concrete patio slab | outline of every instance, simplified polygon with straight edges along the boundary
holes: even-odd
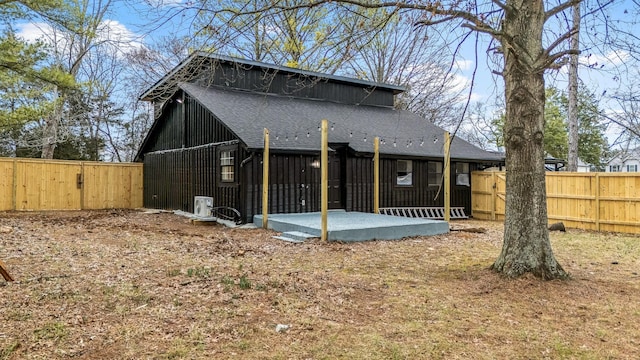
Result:
[[[343,210],[330,210],[328,214],[328,231],[327,236],[329,241],[356,241],[379,240],[392,240],[415,236],[426,236],[446,233],[450,230],[448,223],[443,221],[416,218],[412,218],[357,212],[347,212]],[[268,214],[268,228],[281,232],[298,231],[321,237],[321,215],[318,211],[313,213],[279,214]],[[254,225],[262,227],[262,215],[254,215]]]

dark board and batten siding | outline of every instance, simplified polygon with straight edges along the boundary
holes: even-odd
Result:
[[[428,185],[428,165],[429,161],[413,160],[413,178],[414,182],[412,186],[396,186],[397,159],[382,158],[380,162],[380,207],[411,207],[444,206],[444,189]],[[347,163],[347,197],[346,210],[353,211],[373,212],[373,162],[371,157],[350,157]],[[470,187],[455,185],[455,177],[452,173],[451,180],[451,206],[464,206],[467,214],[471,214]]]
[[[312,167],[311,163],[318,159],[318,155],[296,155],[272,154],[270,158],[269,179],[270,177],[268,213],[292,213],[320,211],[320,170]],[[428,161],[413,160],[415,182],[413,186],[396,186],[396,159],[381,159],[381,194],[380,203],[381,207],[411,207],[444,206],[444,190],[434,186],[427,186],[428,172]],[[349,211],[373,212],[373,162],[371,157],[346,157],[346,166],[344,186],[345,198],[343,209]],[[245,178],[242,193],[244,207],[240,209],[246,222],[252,220],[253,215],[262,213],[262,154],[257,154],[242,170]],[[456,186],[452,177],[451,206],[464,206],[467,214],[471,212],[470,195],[470,186]]]
[[[236,145],[238,155],[235,160],[238,178],[236,183],[222,184],[219,177],[218,163],[220,148],[229,149],[227,145],[149,154],[145,155],[145,206],[153,208],[180,209],[189,212],[193,211],[193,196],[212,196],[216,206],[230,206],[240,211],[244,221],[251,222],[254,214],[262,214],[262,153],[247,154]],[[269,213],[298,213],[320,211],[320,169],[311,166],[312,162],[318,159],[317,155],[272,154],[270,157]],[[413,161],[414,186],[396,186],[396,159],[381,159],[380,207],[410,207],[443,206],[443,190],[435,186],[427,186],[428,161]],[[373,212],[373,165],[371,157],[348,157],[346,162],[345,195],[344,209],[348,211]],[[467,214],[471,211],[469,186],[456,186],[452,177],[451,206],[464,206]]]
[[[346,176],[346,209],[350,211],[373,212],[373,160],[369,157],[347,157]]]
[[[264,93],[272,93],[299,98],[322,99],[348,104],[374,105],[391,107],[395,104],[393,90],[370,87],[365,88],[361,85],[331,82],[324,79],[311,76],[292,75],[286,72],[272,69],[267,70],[257,67],[250,67],[222,62],[213,62],[209,66],[207,71],[203,71],[204,75],[197,82],[200,86],[207,87],[212,85]]]
[[[413,207],[436,206],[443,206],[443,201],[441,196],[437,198],[438,187],[428,185],[428,161],[413,160],[412,164],[413,170],[413,186],[399,186],[396,184],[397,178],[397,159],[381,159],[381,178],[385,179],[381,185],[381,192],[383,195],[380,201],[381,207]],[[454,200],[451,205],[455,204]]]
[[[226,126],[217,119],[205,108],[198,102],[186,95],[182,104],[172,99],[167,104],[157,126],[151,135],[151,139],[144,150],[144,154],[157,151],[186,148],[214,143],[237,140],[237,138]]]
[[[145,207],[165,209],[177,209],[193,213],[194,196],[208,196],[213,197],[215,206],[229,206],[237,209],[241,209],[240,196],[240,186],[237,182],[231,183],[221,183],[219,178],[218,161],[221,149],[234,149],[239,154],[244,153],[235,145],[214,146],[147,154],[144,158],[144,176],[145,180],[144,195],[144,201]],[[237,168],[241,161],[238,156],[234,160]]]
[[[152,130],[151,139],[144,151],[145,152],[152,152],[156,151],[180,148],[183,146],[184,128],[184,124],[182,112],[182,105],[174,101],[170,101],[165,107],[164,112],[158,122],[158,126]]]
[[[185,95],[185,101],[184,99],[186,121],[185,126],[186,137],[185,146],[188,148],[213,143],[237,140],[236,136],[208,110],[198,102],[190,97]]]
[[[168,103],[159,122],[160,126],[154,130],[153,137],[143,155],[145,184],[144,195],[144,205],[151,208],[176,209],[192,212],[194,196],[210,196],[214,198],[215,203],[236,208],[240,206],[239,183],[220,184],[219,180],[218,161],[220,148],[236,150],[236,169],[245,154],[241,151],[236,136],[203,106],[186,95],[183,104],[173,101]],[[231,147],[223,143],[232,143]]]
[[[303,155],[271,154],[269,162],[270,167],[269,174],[269,197],[268,212],[273,214],[278,213],[296,213],[320,211],[320,170],[311,166],[312,161],[318,159],[318,155]],[[262,183],[263,175],[262,154],[256,154],[241,170],[244,175],[246,186],[243,186],[244,207],[240,210],[247,222],[252,221],[253,215],[262,214]]]

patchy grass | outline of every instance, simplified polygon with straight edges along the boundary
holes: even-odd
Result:
[[[566,233],[551,233],[557,259],[572,275],[571,280],[543,282],[529,276],[511,281],[487,270],[500,251],[502,224],[472,221],[457,222],[455,227],[486,227],[487,234],[456,232],[439,236],[380,242],[323,244],[317,240],[298,245],[274,240],[270,231],[195,226],[175,215],[119,211],[85,212],[0,213],[0,256],[18,282],[0,284],[0,359],[50,358],[263,359],[635,359],[640,349],[640,237],[570,230]],[[277,324],[290,325],[288,330],[276,332]]]

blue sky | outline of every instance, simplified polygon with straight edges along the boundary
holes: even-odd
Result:
[[[193,18],[192,14],[175,11],[190,7],[189,0],[155,0],[137,1],[115,0],[114,11],[108,15],[103,28],[104,36],[115,37],[127,44],[122,47],[123,51],[130,47],[137,47],[152,43],[169,34],[187,34]],[[502,79],[492,74],[491,70],[501,70],[494,65],[488,67],[488,59],[486,55],[489,39],[488,35],[480,35],[477,56],[474,48],[475,36],[469,36],[456,61],[456,79],[460,87],[469,85],[476,66],[477,70],[471,100],[489,105],[490,110],[503,97]],[[580,77],[595,94],[612,93],[622,86],[626,86],[628,73],[635,71],[628,53],[621,51],[613,52],[597,45],[590,48],[585,48],[580,58]],[[609,12],[614,19],[618,18],[629,21],[635,21],[634,16],[638,11],[631,0],[617,0]],[[547,75],[547,85],[562,89],[566,88],[566,68],[558,71],[549,71]],[[18,26],[24,37],[34,39],[43,33],[42,27],[35,24],[22,24]],[[590,29],[584,23],[582,27],[593,33],[598,33],[602,29]],[[610,111],[616,111],[614,103],[608,103],[604,105],[610,107]],[[627,30],[634,31],[633,26]]]
[[[108,15],[104,29],[108,29],[109,36],[118,38],[134,47],[152,43],[169,34],[187,34],[192,21],[192,14],[176,14],[177,10],[181,10],[192,5],[188,0],[159,0],[131,1],[115,0],[114,11]],[[581,58],[580,78],[588,84],[596,92],[611,91],[622,82],[620,74],[612,75],[606,71],[617,67],[630,59],[624,52],[613,53],[609,51],[602,53],[599,48],[586,49]],[[489,37],[482,34],[479,39],[476,75],[472,99],[490,104],[494,104],[493,98],[502,96],[502,79],[491,74],[491,70],[498,70],[495,65],[488,67],[486,53]],[[475,39],[473,35],[467,39],[456,61],[459,83],[469,85],[476,63],[476,56],[474,46]],[[565,86],[565,69],[548,73],[547,84],[561,88]],[[33,24],[22,24],[18,26],[24,37],[34,39],[42,34],[42,29]],[[633,16],[623,14],[624,10],[634,10],[632,0],[618,0],[612,13],[615,16]],[[593,68],[586,66],[595,63],[599,64]],[[165,19],[170,15],[174,15],[169,19]],[[613,77],[617,75],[617,80]]]

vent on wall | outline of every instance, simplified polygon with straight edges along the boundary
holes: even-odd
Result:
[[[213,206],[213,198],[205,196],[194,196],[194,215],[201,217],[211,217],[211,210]]]

